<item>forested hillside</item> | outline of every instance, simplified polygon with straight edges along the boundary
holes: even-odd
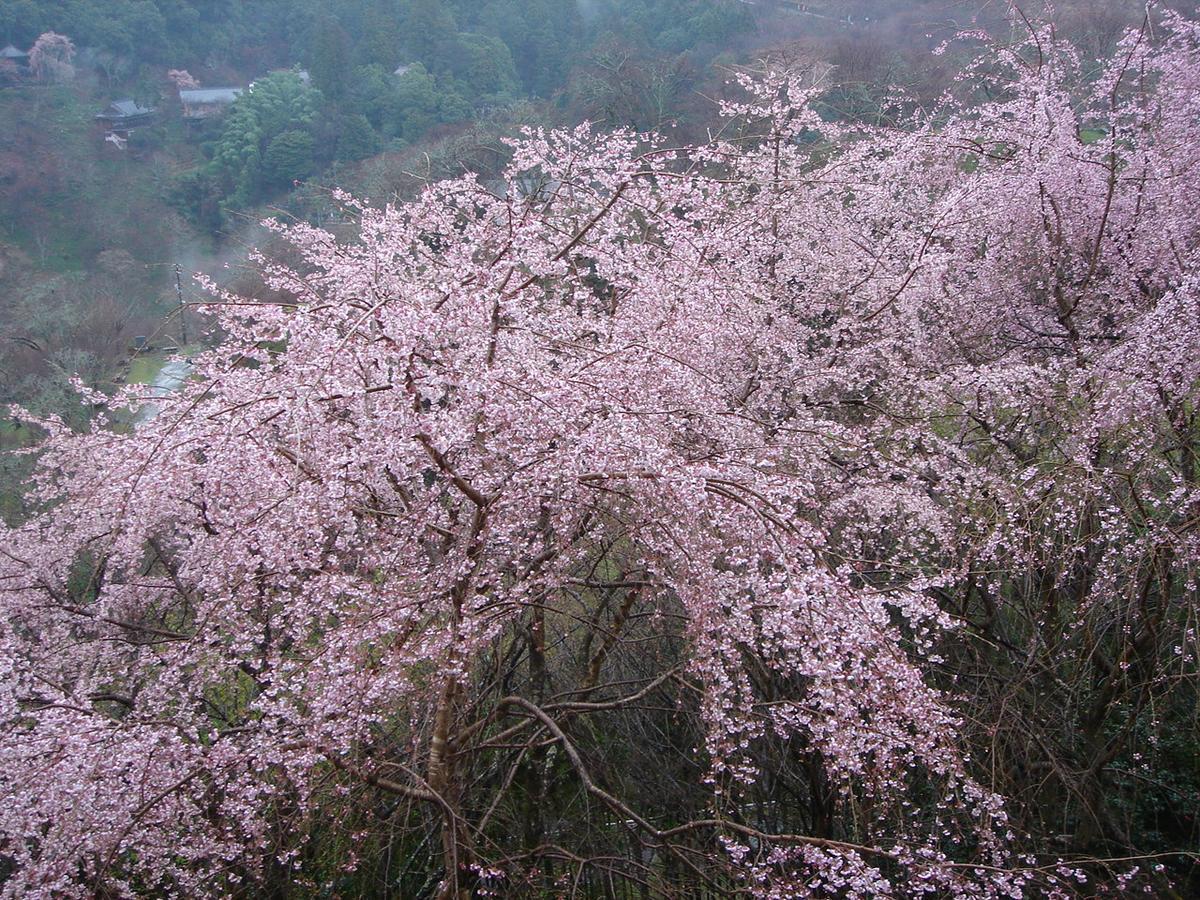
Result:
[[[1200,11],[1185,4],[1066,3],[1054,9],[976,3],[758,0],[352,0],[351,2],[0,1],[0,234],[0,897],[551,898],[958,898],[1187,897],[1200,893],[1200,73]]]
[[[180,322],[163,318],[177,308],[173,267],[182,265],[187,299],[193,299],[191,273],[240,266],[265,205],[320,219],[329,213],[328,187],[347,182],[381,200],[397,189],[413,190],[412,172],[425,168],[455,134],[487,146],[474,160],[498,172],[506,150],[496,139],[515,128],[583,115],[646,127],[688,108],[706,62],[757,27],[742,4],[713,0],[675,4],[519,2],[447,3],[441,1],[324,3],[18,2],[0,4],[0,39],[26,50],[45,32],[65,34],[75,47],[65,68],[40,76],[7,60],[0,67],[0,335],[0,403],[14,402],[81,423],[89,413],[71,398],[68,384],[74,374],[107,391],[125,378],[135,336],[148,335],[152,346],[179,343]],[[106,143],[94,116],[120,97],[157,110],[155,119],[129,132],[125,144]],[[188,120],[180,102],[179,87],[249,87],[237,104],[208,120]],[[623,53],[618,96],[588,70],[595,58],[609,60]],[[0,463],[0,506],[12,512],[13,459]],[[664,84],[638,85],[637,64],[656,66],[673,74]],[[0,447],[25,442],[19,427],[0,429]],[[645,113],[647,92],[654,92],[655,120]],[[152,377],[154,369],[136,366],[132,377]],[[460,171],[451,160],[435,171]]]

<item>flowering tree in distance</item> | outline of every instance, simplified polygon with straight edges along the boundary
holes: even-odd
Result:
[[[178,91],[194,89],[201,87],[199,81],[186,70],[180,69],[172,69],[167,72],[167,79],[173,83]]]
[[[74,68],[72,64],[76,49],[70,38],[52,31],[48,31],[39,36],[29,52],[29,62],[31,71],[39,80],[66,81],[74,77]]]
[[[281,227],[302,262],[262,265],[281,301],[258,304],[211,288],[222,340],[195,361],[196,377],[134,433],[73,432],[50,420],[31,497],[42,511],[0,536],[0,665],[4,665],[0,827],[9,895],[251,894],[284,884],[345,894],[355,869],[377,869],[402,896],[603,894],[615,884],[656,897],[686,883],[722,896],[1063,896],[1107,870],[1070,863],[1123,840],[1104,803],[1110,766],[1130,756],[1178,695],[1194,696],[1200,464],[1198,244],[1200,81],[1196,25],[1174,16],[1128,36],[1102,73],[1088,82],[1072,49],[1037,25],[1018,44],[988,49],[942,108],[873,130],[834,127],[816,112],[821,90],[794,73],[766,71],[725,107],[734,137],[683,149],[630,133],[534,132],[518,143],[502,193],[469,177],[432,186],[414,203],[376,211],[343,198],[360,232],[349,244],[310,226]],[[1078,824],[1075,846],[1039,847],[1038,796],[1008,779],[1015,762],[1046,767],[1038,791],[1059,791]],[[132,388],[108,403],[114,410],[139,402]]]

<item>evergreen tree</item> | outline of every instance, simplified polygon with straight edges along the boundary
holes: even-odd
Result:
[[[284,188],[312,174],[314,167],[314,157],[315,143],[311,133],[300,130],[289,130],[281,133],[270,140],[263,157],[262,172],[265,183],[271,187]]]
[[[295,71],[275,72],[254,83],[246,94],[238,99],[226,120],[216,147],[213,166],[226,180],[234,205],[246,205],[258,199],[263,189],[276,182],[282,171],[293,171],[286,166],[295,161],[298,150],[297,139],[293,137],[282,145],[272,164],[264,166],[264,155],[274,140],[285,132],[301,132],[315,121],[321,98],[320,92],[306,84]],[[283,169],[272,168],[282,163]]]
[[[307,64],[313,83],[330,102],[340,101],[346,93],[351,62],[351,38],[337,20],[330,16],[319,19],[314,27],[310,40]]]
[[[454,18],[441,0],[413,0],[405,22],[405,38],[406,48],[413,57],[432,69],[444,60],[443,48],[452,43],[457,30]]]
[[[342,116],[339,122],[339,134],[336,155],[337,160],[343,162],[354,162],[365,158],[377,152],[379,145],[379,136],[366,116],[359,113]]]

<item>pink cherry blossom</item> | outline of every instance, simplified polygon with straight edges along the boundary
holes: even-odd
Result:
[[[428,830],[446,898],[541,878],[573,816],[593,816],[637,845],[624,872],[668,858],[762,898],[1065,895],[1074,878],[1020,856],[1007,802],[966,748],[975,728],[944,672],[974,595],[1000,616],[1038,616],[1029,666],[1098,628],[1113,629],[1123,661],[1146,672],[1147,703],[1175,677],[1152,666],[1161,651],[1182,679],[1195,676],[1194,631],[1168,638],[1169,604],[1195,603],[1200,474],[1195,413],[1200,375],[1200,30],[1170,15],[1155,30],[1134,32],[1091,82],[1072,48],[1037,24],[1019,44],[984,48],[938,110],[905,113],[902,126],[866,129],[824,122],[814,107],[820,91],[794,72],[742,79],[724,136],[700,147],[669,147],[653,136],[580,129],[526,133],[498,192],[470,176],[430,186],[416,202],[377,210],[344,198],[354,241],[307,225],[272,225],[297,251],[295,265],[261,261],[279,303],[253,303],[209,285],[215,341],[176,396],[146,399],[132,386],[108,402],[113,414],[152,401],[159,411],[131,432],[101,422],[81,435],[50,419],[30,495],[40,512],[0,535],[0,664],[3,668],[0,833],[12,870],[5,896],[224,895],[306,860],[298,826],[371,793],[411,807],[404,826]],[[604,778],[587,719],[667,697],[698,731],[690,757],[701,813],[659,808]],[[784,758],[827,787],[838,833],[794,831],[754,798]],[[507,794],[521,777],[575,799],[526,847]],[[1042,611],[1021,606],[1019,585],[1041,577]],[[1061,621],[1051,598],[1075,604]]]

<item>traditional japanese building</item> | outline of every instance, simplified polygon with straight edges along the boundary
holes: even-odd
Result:
[[[112,102],[107,110],[97,115],[97,120],[103,122],[110,131],[127,131],[137,127],[146,125],[153,121],[156,112],[155,108],[145,107],[130,98]]]
[[[179,95],[183,108],[183,118],[196,120],[212,118],[223,114],[244,91],[244,88],[234,87],[220,88],[181,90]]]

